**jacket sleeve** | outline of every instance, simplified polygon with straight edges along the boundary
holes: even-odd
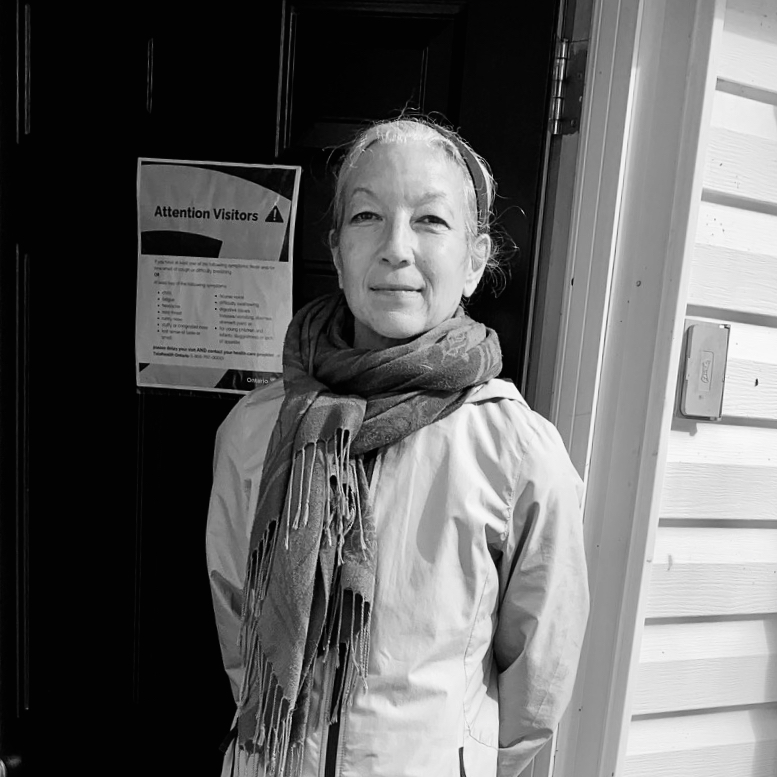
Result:
[[[536,415],[536,433],[525,452],[516,489],[515,506],[499,564],[500,584],[500,607],[494,641],[494,658],[498,672],[500,723],[498,777],[517,777],[552,735],[571,697],[589,609],[587,574],[583,542],[581,508],[582,484],[554,427]]]
[[[244,457],[242,453],[239,425],[234,414],[230,414],[217,433],[214,460],[214,475],[209,507],[206,537],[206,552],[213,605],[224,667],[229,677],[234,698],[238,697],[243,674],[242,663],[237,643],[241,622],[242,592],[250,523],[251,481],[244,469]]]

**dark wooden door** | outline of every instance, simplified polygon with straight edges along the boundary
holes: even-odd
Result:
[[[2,93],[15,102],[17,62],[21,72],[19,100],[0,115],[6,183],[0,190],[3,283],[3,424],[2,559],[3,629],[14,636],[0,643],[3,678],[13,694],[2,693],[0,751],[21,749],[31,773],[114,774],[133,768],[140,774],[217,775],[220,743],[234,713],[228,683],[221,669],[204,559],[204,535],[215,429],[237,399],[232,395],[135,388],[133,355],[136,254],[135,171],[137,156],[299,164],[304,167],[296,242],[294,307],[336,286],[325,244],[332,167],[340,147],[365,121],[395,115],[406,106],[441,114],[489,160],[499,183],[499,223],[515,249],[508,261],[510,281],[497,299],[485,292],[473,304],[473,315],[498,329],[505,354],[505,375],[517,380],[522,365],[556,5],[492,0],[413,2],[268,0],[247,4],[146,3],[6,4],[4,32],[18,57],[2,61]]]

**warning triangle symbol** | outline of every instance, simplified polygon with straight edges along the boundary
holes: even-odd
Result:
[[[282,223],[284,221],[282,216],[276,204],[272,209],[266,218],[264,222],[278,222]]]

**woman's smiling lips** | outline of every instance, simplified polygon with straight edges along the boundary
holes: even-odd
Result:
[[[372,291],[382,295],[391,296],[402,296],[421,292],[421,288],[408,284],[377,284],[370,287]]]

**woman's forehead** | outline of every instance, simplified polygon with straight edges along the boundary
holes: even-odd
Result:
[[[348,176],[345,195],[350,198],[357,194],[378,196],[392,190],[412,190],[415,195],[424,200],[444,198],[457,199],[464,197],[464,173],[442,148],[422,140],[410,140],[402,142],[376,142],[367,147],[354,164]]]

